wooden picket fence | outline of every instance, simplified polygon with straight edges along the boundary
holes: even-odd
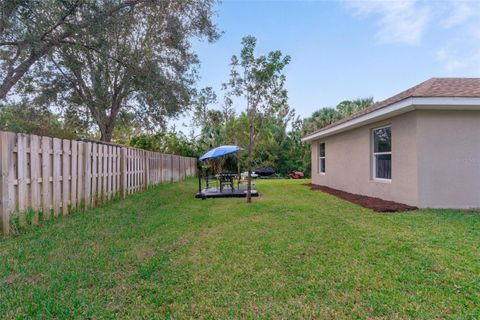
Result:
[[[129,194],[138,192],[158,183],[179,181],[187,177],[196,175],[196,158],[158,153],[124,146],[94,142],[77,141],[7,132],[0,132],[0,222],[4,234],[10,234],[12,215],[18,215],[19,224],[38,223],[40,211],[45,220],[51,216],[66,215],[73,209],[94,207],[98,204],[109,200],[118,195],[124,197]]]

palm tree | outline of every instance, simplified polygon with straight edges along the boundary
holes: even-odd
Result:
[[[328,125],[333,123],[341,118],[340,113],[336,109],[330,108],[323,108],[318,110],[313,113],[311,117],[304,119],[304,133],[307,134],[320,129]]]
[[[337,121],[354,113],[362,110],[371,106],[374,102],[372,96],[367,98],[360,98],[353,100],[345,100],[341,102],[334,108],[323,108],[318,110],[313,113],[311,117],[305,119],[303,125],[303,130],[304,134],[308,134],[315,131],[327,126]]]
[[[350,115],[354,113],[362,110],[369,107],[370,106],[374,103],[373,98],[374,97],[370,97],[366,98],[359,98],[352,101],[353,100],[346,100],[339,103],[336,108],[339,113],[341,114],[342,118]]]

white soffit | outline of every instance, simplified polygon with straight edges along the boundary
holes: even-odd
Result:
[[[302,142],[309,142],[324,137],[345,131],[371,123],[379,121],[404,113],[417,109],[446,110],[480,110],[480,97],[410,97],[382,108],[337,125],[324,130],[319,131],[306,136],[301,139]]]

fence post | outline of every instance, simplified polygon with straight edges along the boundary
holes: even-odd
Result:
[[[13,210],[14,205],[13,200],[13,172],[14,168],[13,159],[13,151],[15,139],[15,135],[13,133],[5,132],[0,132],[0,166],[1,170],[0,181],[0,213],[4,236],[10,234],[10,215]]]
[[[126,153],[126,149],[127,148],[123,147],[121,149],[121,162],[120,166],[121,178],[121,189],[122,197],[125,198],[127,193],[127,164]]]

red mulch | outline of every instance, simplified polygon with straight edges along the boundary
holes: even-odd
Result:
[[[350,202],[357,204],[361,206],[372,210],[376,212],[395,212],[415,210],[418,208],[416,207],[407,205],[391,201],[381,200],[383,199],[354,194],[339,190],[324,186],[308,183],[304,185],[309,186],[312,190],[317,190],[333,195]]]

